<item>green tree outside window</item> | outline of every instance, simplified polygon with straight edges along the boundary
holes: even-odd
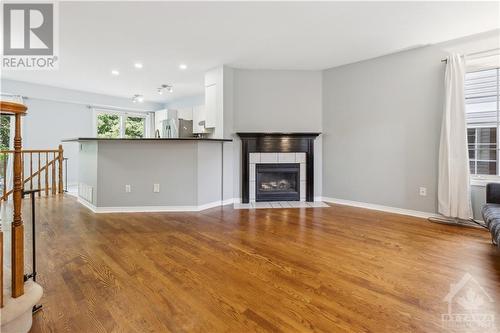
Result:
[[[102,113],[97,116],[97,133],[98,137],[105,138],[120,138],[120,119],[119,115],[107,114]]]
[[[145,118],[137,117],[127,117],[126,119],[125,130],[125,137],[128,138],[142,138],[144,137],[145,129]]]
[[[1,115],[0,118],[0,149],[3,150],[7,150],[9,149],[10,137],[10,122],[11,116]]]

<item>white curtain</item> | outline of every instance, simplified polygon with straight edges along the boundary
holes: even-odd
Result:
[[[463,57],[457,54],[452,54],[447,59],[445,78],[445,99],[442,123],[439,156],[438,204],[438,209],[439,213],[447,217],[463,219],[467,219],[472,218],[469,163],[467,147],[467,133],[465,113],[464,81],[465,77],[465,61]]]
[[[153,138],[155,138],[156,132],[155,112],[149,112],[149,130],[148,137]]]

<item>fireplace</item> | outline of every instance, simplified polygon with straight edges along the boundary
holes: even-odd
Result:
[[[237,133],[241,140],[241,189],[242,203],[248,203],[252,201],[267,201],[286,200],[314,201],[314,140],[321,133],[256,133],[241,132]],[[288,164],[294,165],[295,173],[290,170],[282,171],[270,170],[270,168],[282,168]],[[257,166],[268,170],[260,173],[260,182],[265,175],[264,184],[258,185]],[[266,179],[270,177],[278,178],[278,172],[283,179]],[[296,164],[300,164],[298,173]],[[269,166],[277,163],[276,167]]]
[[[280,163],[278,164],[256,164],[256,173],[255,177],[256,181],[255,188],[256,192],[255,201],[298,201],[300,198],[300,163]]]

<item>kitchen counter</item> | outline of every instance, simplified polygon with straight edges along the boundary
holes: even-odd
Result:
[[[223,193],[230,192],[232,176],[231,160],[232,140],[184,138],[176,139],[122,139],[88,138],[63,139],[64,142],[73,142],[79,145],[78,166],[78,201],[97,213],[119,212],[182,211],[197,211],[225,204]]]
[[[80,137],[78,138],[71,138],[62,140],[62,142],[72,142],[95,141],[129,141],[140,142],[163,141],[200,141],[211,142],[209,141],[218,142],[231,142],[233,139],[223,139],[201,138],[105,138],[93,137],[95,138],[89,137]]]

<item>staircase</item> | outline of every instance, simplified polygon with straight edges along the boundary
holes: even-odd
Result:
[[[63,151],[61,146],[54,150],[22,150],[21,127],[21,117],[25,115],[27,108],[22,104],[10,102],[0,101],[0,114],[15,117],[14,150],[0,150],[0,157],[3,157],[3,169],[0,174],[1,182],[0,202],[4,206],[8,205],[12,210],[7,213],[4,208],[2,219],[4,230],[0,229],[0,333],[27,333],[31,327],[34,306],[40,301],[43,293],[42,287],[35,282],[28,279],[35,274],[26,276],[24,260],[25,254],[25,228],[22,213],[23,198],[26,187],[33,191],[32,200],[34,199],[34,185],[41,189],[38,195],[44,192],[46,196],[63,193]],[[6,182],[8,169],[13,170],[12,177],[13,181],[11,186]],[[6,267],[4,259],[10,257],[10,268]],[[5,246],[4,241],[10,240],[9,246]],[[13,221],[7,226],[5,221]],[[6,254],[6,249],[11,252]]]

